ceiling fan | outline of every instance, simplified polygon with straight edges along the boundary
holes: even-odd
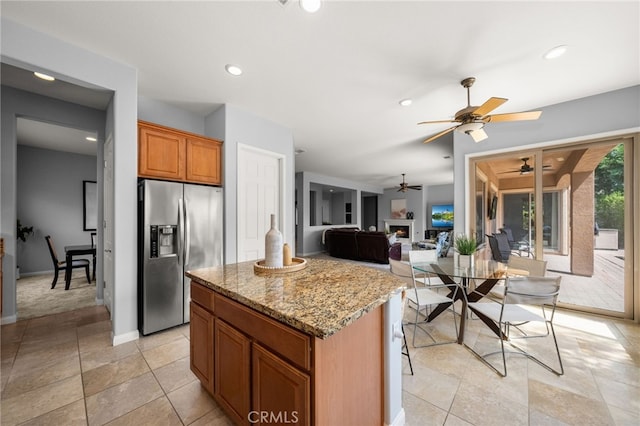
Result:
[[[510,173],[514,173],[518,172],[522,175],[528,174],[534,171],[534,167],[533,166],[528,164],[529,157],[519,159],[524,162],[523,163],[520,168],[508,171],[502,172],[499,174]],[[549,169],[553,166],[549,165],[543,165],[542,168],[545,169]]]
[[[408,185],[405,181],[405,174],[403,173],[402,175],[403,179],[397,192],[407,192],[408,189],[418,190],[422,190],[422,185]]]
[[[480,106],[472,106],[470,103],[470,88],[475,82],[475,77],[469,77],[461,80],[461,85],[467,89],[467,107],[456,112],[454,120],[447,120],[425,121],[417,124],[455,123],[459,124],[434,135],[425,140],[424,143],[428,143],[454,130],[470,135],[476,143],[482,141],[488,137],[486,133],[483,129],[485,124],[491,122],[517,121],[524,120],[537,120],[540,116],[542,111],[534,111],[487,115],[492,111],[507,101],[509,99],[503,98],[492,97]]]

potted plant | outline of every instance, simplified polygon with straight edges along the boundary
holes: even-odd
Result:
[[[473,237],[462,234],[455,238],[454,246],[459,256],[458,257],[459,266],[462,267],[469,268],[474,266],[474,255],[477,249],[478,245],[477,240]]]
[[[19,218],[17,221],[17,239],[23,241],[21,242],[26,242],[27,237],[34,232],[32,226],[24,226],[21,224]],[[17,265],[16,274],[16,279],[20,279],[20,270],[19,265]]]

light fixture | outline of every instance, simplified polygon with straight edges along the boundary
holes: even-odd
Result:
[[[458,126],[455,130],[459,132],[467,134],[471,136],[475,142],[479,142],[485,139],[489,136],[483,131],[484,123],[482,122],[469,122]]]
[[[567,50],[568,47],[565,45],[560,45],[553,48],[546,52],[543,56],[544,59],[554,59],[559,57],[565,54]]]
[[[88,136],[84,139],[88,140],[86,141],[95,142],[97,141],[97,138],[96,137]]]
[[[294,151],[296,155],[300,154],[305,152],[305,150],[301,148],[297,148],[299,149],[295,149],[295,151]]]
[[[231,64],[227,64],[226,66],[225,64],[225,70],[230,74],[235,76],[239,76],[241,75],[243,71],[242,70],[239,66]]]
[[[404,99],[399,102],[399,104],[402,106],[410,106],[412,103],[412,99]]]
[[[313,13],[317,12],[320,8],[322,3],[321,4],[321,0],[300,0],[300,7],[305,11],[309,13]]]
[[[49,75],[42,73],[38,72],[34,72],[34,75],[39,78],[48,81],[54,81],[55,79],[55,78]]]

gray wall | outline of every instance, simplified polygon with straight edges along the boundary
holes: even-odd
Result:
[[[426,229],[432,229],[431,215],[432,207],[433,205],[446,204],[453,204],[454,200],[454,184],[447,184],[445,185],[434,185],[426,187],[427,202],[425,215],[426,223]]]
[[[455,189],[454,206],[455,211],[454,226],[456,233],[466,232],[465,221],[467,213],[465,209],[468,187],[468,157],[493,152],[504,152],[544,146],[548,147],[562,143],[578,142],[604,136],[628,133],[640,130],[640,85],[540,108],[543,112],[539,120],[531,122],[497,123],[486,127],[489,138],[479,143],[475,143],[467,136],[454,132],[454,185]]]
[[[115,93],[107,110],[107,124],[99,130],[99,148],[106,138],[112,137],[114,141],[114,205],[105,207],[113,210],[113,229],[114,233],[113,264],[114,293],[111,313],[113,328],[113,342],[120,343],[137,338],[136,239],[137,230],[136,211],[137,141],[137,74],[135,69],[2,18],[1,27],[1,43],[2,61],[20,67],[39,70],[73,83],[109,90]],[[5,92],[3,88],[2,99],[2,148],[0,153],[2,166],[0,223],[1,233],[6,243],[6,254],[3,260],[4,281],[3,322],[15,321],[15,276],[16,170],[15,119],[17,115],[24,115],[16,105],[5,105]],[[99,200],[99,211],[103,207]],[[98,220],[103,220],[100,213]],[[99,171],[98,180],[102,177]]]
[[[325,250],[322,241],[322,237],[324,230],[334,227],[340,227],[331,225],[323,226],[310,226],[310,215],[309,211],[310,199],[310,190],[317,186],[314,184],[334,186],[348,189],[352,189],[356,191],[355,195],[352,199],[352,224],[341,226],[350,227],[356,226],[361,228],[361,215],[358,213],[362,211],[361,203],[362,197],[362,192],[377,194],[382,194],[384,189],[361,183],[352,181],[318,174],[310,172],[301,172],[296,173],[295,180],[297,196],[297,237],[296,256],[304,256],[319,253]]]
[[[140,96],[138,98],[138,119],[161,125],[201,135],[205,135],[204,128],[204,117],[194,113],[186,111],[168,104]]]
[[[96,157],[18,145],[17,153],[17,216],[23,225],[34,227],[34,233],[28,237],[26,242],[18,242],[17,261],[23,274],[27,274],[53,270],[53,264],[44,239],[45,235],[51,235],[56,247],[57,256],[63,261],[64,245],[90,244],[90,231],[83,231],[83,180],[96,181]]]
[[[414,212],[414,241],[422,240],[424,236],[425,224],[425,209],[427,194],[424,185],[422,190],[407,190],[407,192],[398,192],[398,188],[385,189],[383,195],[378,198],[378,230],[384,230],[384,221],[391,218],[391,200],[400,199],[406,199],[406,204],[407,212]]]
[[[294,228],[294,147],[292,131],[285,127],[231,105],[227,104],[205,118],[205,135],[224,140],[223,149],[223,185],[225,189],[225,251],[225,264],[235,263],[237,258],[237,175],[236,171],[238,144],[241,144],[279,154],[284,157],[284,208],[281,221],[284,225],[281,230],[284,241],[290,245],[295,253]]]

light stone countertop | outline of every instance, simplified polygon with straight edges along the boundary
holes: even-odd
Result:
[[[262,272],[254,273],[253,261],[189,271],[185,274],[194,281],[207,287],[214,291],[303,332],[321,338],[327,338],[389,300],[394,295],[406,286],[402,280],[386,271],[346,262],[316,259],[307,259],[307,267],[299,271],[271,274]]]

